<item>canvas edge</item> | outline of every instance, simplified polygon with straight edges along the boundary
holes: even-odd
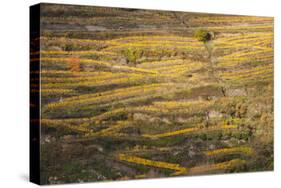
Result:
[[[29,18],[30,22],[29,25],[30,29],[29,33],[30,37],[29,41],[30,43],[30,79],[29,77],[30,83],[30,89],[29,93],[30,97],[30,122],[29,133],[30,131],[29,140],[29,155],[30,153],[29,160],[29,181],[36,184],[40,185],[40,144],[40,59],[40,54],[34,56],[31,52],[34,51],[39,51],[40,47],[40,39],[39,41],[40,33],[40,8],[41,4],[36,4],[29,7]],[[36,58],[36,61],[31,61],[31,58]],[[31,90],[38,90],[35,92]],[[35,42],[36,38],[38,41]]]

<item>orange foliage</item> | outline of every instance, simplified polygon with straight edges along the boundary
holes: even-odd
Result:
[[[80,58],[76,57],[72,57],[74,58],[70,58],[68,64],[69,62],[69,65],[70,71],[75,72],[80,72],[81,70]]]

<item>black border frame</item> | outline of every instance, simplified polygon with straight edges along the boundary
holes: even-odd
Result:
[[[29,140],[30,148],[29,153],[30,151],[29,165],[30,181],[36,184],[40,184],[40,91],[40,53],[36,54],[32,54],[32,52],[36,52],[40,51],[40,4],[35,4],[37,5],[30,6],[29,13],[30,11],[30,136]]]

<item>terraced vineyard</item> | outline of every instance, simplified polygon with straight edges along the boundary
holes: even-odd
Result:
[[[153,11],[143,10],[44,4],[41,8],[42,13],[41,28],[41,51],[31,53],[35,55],[40,53],[41,71],[33,74],[41,74],[41,156],[42,184],[48,184],[75,182],[101,181],[223,173],[261,171],[273,169],[273,19],[268,17],[232,16],[191,13]],[[193,35],[199,29],[214,33],[214,38],[207,43],[202,42]],[[32,62],[37,62],[35,57]]]

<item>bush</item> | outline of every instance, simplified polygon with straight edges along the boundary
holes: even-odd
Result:
[[[123,51],[121,52],[126,59],[127,61],[127,63],[134,64],[136,64],[138,59],[142,56],[142,51],[138,50],[134,50],[130,48],[126,48],[128,49],[121,50]]]
[[[75,57],[71,57],[73,58],[70,58],[68,64],[69,62],[69,67],[70,71],[75,72],[79,72],[81,71],[81,67],[80,58]]]
[[[212,39],[212,35],[206,30],[204,29],[200,29],[195,31],[193,36],[199,41],[204,42],[204,43],[210,41]]]

